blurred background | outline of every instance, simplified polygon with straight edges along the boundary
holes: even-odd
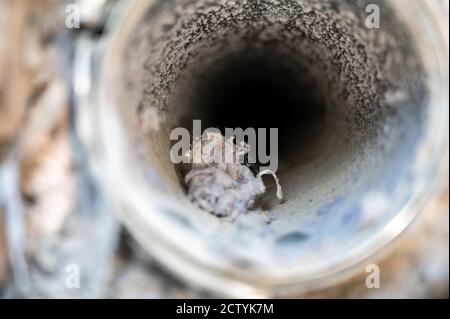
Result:
[[[108,209],[98,204],[100,195],[91,189],[71,135],[70,96],[68,77],[71,43],[64,27],[66,2],[54,0],[0,0],[0,278],[0,298],[70,298],[89,297],[112,298],[182,298],[213,297],[206,292],[184,286],[169,274],[137,246],[129,234],[110,216],[102,213]],[[304,295],[293,294],[292,297],[316,298],[435,298],[448,297],[449,269],[449,215],[448,176],[443,176],[438,189],[413,223],[381,258],[382,284],[379,289],[367,289],[365,283],[367,273],[362,273],[334,287]],[[75,258],[85,260],[88,276],[84,276],[79,289],[66,289],[67,267]],[[82,211],[99,211],[93,221],[86,222]],[[442,6],[448,29],[448,0],[439,2]],[[83,196],[96,196],[91,207],[85,207]],[[91,245],[94,239],[97,245]]]

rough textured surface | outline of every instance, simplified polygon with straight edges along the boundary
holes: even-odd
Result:
[[[162,14],[149,14],[149,28],[136,33],[142,48],[147,41],[152,44],[148,48],[144,83],[151,83],[150,87],[145,88],[141,109],[156,107],[160,114],[167,110],[176,111],[186,104],[188,95],[178,93],[180,86],[187,85],[186,91],[196,92],[194,84],[198,75],[204,73],[212,63],[221,63],[230,54],[256,48],[263,49],[270,45],[273,55],[280,51],[310,67],[309,72],[314,75],[321,89],[335,94],[327,96],[327,107],[343,108],[332,113],[334,121],[342,121],[355,127],[348,130],[354,136],[364,137],[377,134],[383,119],[389,115],[392,99],[384,101],[383,97],[398,96],[402,93],[402,101],[407,106],[408,92],[401,91],[412,83],[405,83],[405,77],[391,71],[401,64],[405,72],[413,72],[417,68],[413,50],[395,39],[408,36],[399,28],[395,30],[396,34],[388,34],[382,31],[369,33],[363,24],[364,5],[345,1],[338,6],[332,1],[280,1],[276,0],[250,1],[235,1],[217,0],[213,1],[166,1],[159,5]],[[390,11],[383,11],[382,15],[391,15]],[[134,59],[139,53],[138,49],[136,54],[130,53]]]

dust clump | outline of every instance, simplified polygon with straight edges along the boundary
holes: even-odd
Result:
[[[233,221],[241,214],[245,214],[250,210],[255,209],[258,198],[266,192],[266,188],[262,180],[263,175],[270,174],[274,176],[277,184],[277,198],[282,201],[283,196],[280,184],[274,172],[265,170],[255,176],[244,160],[250,149],[244,141],[236,145],[233,138],[227,139],[219,133],[205,132],[202,137],[197,139],[193,142],[191,151],[186,156],[194,163],[184,179],[187,189],[188,198],[200,208],[218,217],[231,217]],[[197,161],[192,161],[196,157],[192,154],[201,154],[201,159]],[[264,211],[258,210],[265,216]]]

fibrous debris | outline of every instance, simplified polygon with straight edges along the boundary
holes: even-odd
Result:
[[[263,175],[270,174],[274,176],[277,184],[277,195],[278,199],[282,200],[283,196],[280,184],[274,172],[268,170],[264,170],[255,176],[250,169],[245,163],[244,159],[249,151],[249,147],[246,143],[242,142],[238,145],[235,144],[232,138],[227,139],[219,133],[205,132],[202,137],[194,141],[192,147],[193,152],[189,152],[186,156],[193,160],[193,153],[201,154],[201,159],[198,163],[193,163],[191,169],[185,177],[185,182],[189,199],[200,208],[218,217],[230,217],[235,218],[239,215],[245,213],[250,209],[254,208],[256,200],[267,191],[262,179]],[[232,159],[232,161],[225,160],[223,159]]]

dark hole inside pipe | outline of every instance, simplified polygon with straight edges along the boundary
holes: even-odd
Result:
[[[212,66],[206,69],[200,77],[200,83],[193,95],[193,111],[190,115],[190,119],[201,119],[203,128],[212,127],[218,128],[224,133],[226,128],[254,128],[257,132],[257,128],[274,128],[278,128],[279,160],[285,164],[289,162],[295,162],[301,154],[301,150],[308,147],[323,131],[325,112],[325,107],[320,91],[304,66],[285,56],[279,56],[270,50],[255,49],[231,54]],[[266,150],[270,150],[268,137]]]

